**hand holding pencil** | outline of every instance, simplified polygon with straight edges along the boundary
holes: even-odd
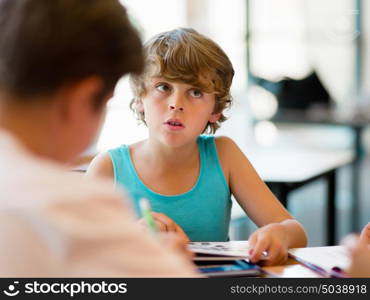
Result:
[[[175,223],[172,219],[161,213],[152,212],[149,200],[142,198],[139,203],[143,218],[138,221],[141,226],[152,233],[159,238],[164,245],[168,247],[179,251],[183,254],[192,259],[193,254],[188,248],[189,239],[185,233],[180,226]]]
[[[147,227],[153,234],[157,234],[158,232],[157,226],[152,214],[151,209],[150,203],[149,203],[148,199],[145,198],[141,198],[139,203],[141,211],[143,216],[143,220],[144,220]]]
[[[179,225],[172,220],[172,219],[165,215],[166,214],[151,211],[151,207],[148,199],[142,198],[140,201],[140,207],[142,212],[143,218],[139,220],[139,224],[143,226],[147,229],[154,233],[159,232],[172,232],[176,234],[182,240],[186,243],[190,241],[186,234]]]

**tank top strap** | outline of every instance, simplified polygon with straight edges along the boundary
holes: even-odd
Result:
[[[218,154],[214,136],[203,135],[198,137],[198,143],[200,152],[201,160],[204,166],[201,170],[202,174],[201,175],[204,181],[211,181],[210,184],[217,182],[218,184],[221,183],[226,190],[230,190],[228,185],[222,169]]]

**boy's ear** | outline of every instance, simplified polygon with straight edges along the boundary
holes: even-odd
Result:
[[[214,123],[218,121],[220,119],[221,115],[221,113],[212,113],[211,117],[210,115],[209,121],[210,123]]]
[[[100,78],[96,77],[91,77],[79,81],[75,83],[62,87],[58,94],[59,106],[62,119],[71,119],[78,117],[78,115],[86,111],[86,112],[95,110],[95,105],[94,101],[96,97],[100,96],[104,86],[103,82]]]
[[[134,105],[136,112],[141,113],[145,112],[144,111],[144,107],[143,103],[141,99],[136,99],[135,101],[135,105]]]

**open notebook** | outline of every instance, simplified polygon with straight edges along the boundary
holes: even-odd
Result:
[[[231,241],[227,242],[191,242],[188,246],[190,250],[196,254],[194,260],[212,260],[249,259],[249,253],[248,255],[249,248],[248,241]]]
[[[324,277],[341,277],[340,270],[344,270],[348,268],[350,261],[346,248],[343,246],[330,246],[326,247],[318,247],[296,248],[289,250],[289,255],[308,268]]]

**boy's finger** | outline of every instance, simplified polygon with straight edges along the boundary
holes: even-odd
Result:
[[[155,221],[157,227],[160,232],[167,232],[169,231],[165,223],[162,222],[157,220],[156,218]]]
[[[265,262],[264,265],[269,266],[267,265],[272,265],[276,264],[279,260],[280,254],[280,249],[276,248],[272,246],[270,248],[265,251],[268,251],[268,258]]]
[[[167,231],[176,231],[176,227],[175,226],[176,224],[172,219],[161,213],[157,213],[153,212],[153,217],[159,221],[165,224],[167,228]]]
[[[247,254],[252,255],[253,251],[254,246],[255,247],[257,240],[257,234],[253,234],[249,237],[248,241],[249,253]]]
[[[360,241],[366,243],[370,244],[370,221],[362,230],[360,236]]]
[[[271,243],[270,247],[267,249],[268,255],[266,262],[265,261],[264,265],[276,265],[281,264],[286,261],[288,256],[286,251],[285,251],[283,247],[280,243],[274,242],[276,243]]]
[[[253,263],[255,263],[261,259],[263,252],[267,250],[269,247],[267,240],[259,237],[255,246],[252,250],[251,261]]]
[[[166,231],[175,231],[175,228],[172,222],[170,221],[173,221],[164,215],[160,213],[153,213],[153,216],[156,221],[161,223],[166,227]]]
[[[358,235],[356,234],[350,234],[346,236],[341,240],[340,244],[344,245],[346,247],[350,250],[358,244],[360,240]]]
[[[175,224],[176,230],[175,230],[182,238],[183,239],[187,242],[190,242],[190,240],[187,235],[184,231],[179,225]]]

